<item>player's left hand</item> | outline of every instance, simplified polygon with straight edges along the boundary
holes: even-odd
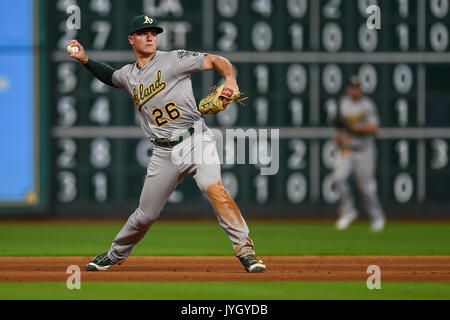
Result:
[[[338,129],[343,129],[349,132],[353,132],[354,131],[354,127],[352,123],[343,118],[337,116],[333,122],[334,127]]]
[[[222,111],[226,109],[231,102],[235,101],[243,105],[242,101],[247,99],[247,97],[241,98],[242,94],[239,90],[236,81],[225,81],[222,85],[218,87],[214,87],[209,95],[202,99],[199,105],[199,111],[204,114],[215,114]]]

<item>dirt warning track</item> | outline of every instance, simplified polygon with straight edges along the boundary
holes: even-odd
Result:
[[[286,257],[274,256],[261,257],[268,267],[264,274],[249,274],[245,272],[236,258],[232,257],[131,257],[120,266],[114,266],[107,272],[86,272],[84,266],[93,257],[6,257],[0,258],[0,282],[53,282],[66,281],[69,275],[65,272],[69,266],[74,265],[79,266],[82,271],[81,276],[82,281],[101,281],[105,282],[142,281],[366,281],[369,276],[366,269],[371,265],[376,265],[380,267],[382,281],[444,282],[450,282],[450,256],[290,256]]]

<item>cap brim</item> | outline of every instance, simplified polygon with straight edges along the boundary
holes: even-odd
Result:
[[[153,30],[157,33],[159,34],[163,32],[164,30],[160,27],[149,27],[146,26],[139,28],[135,30],[129,34],[130,36],[139,31],[149,29]]]

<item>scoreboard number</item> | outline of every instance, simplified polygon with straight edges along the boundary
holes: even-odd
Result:
[[[436,139],[432,141],[432,145],[433,155],[431,162],[431,167],[436,170],[439,170],[444,168],[447,167],[449,159],[448,158],[448,151],[449,147],[447,142],[441,139]]]
[[[308,186],[306,179],[303,174],[299,173],[293,173],[288,179],[287,181],[286,190],[287,197],[289,201],[293,204],[299,204],[305,200],[307,194]]]
[[[263,162],[270,162],[268,150],[249,148],[247,158],[257,161],[244,169],[236,164],[235,146],[218,146],[223,152],[223,184],[233,198],[239,197],[242,207],[256,213],[260,205],[277,210],[283,205],[294,213],[321,204],[328,214],[341,198],[333,180],[333,171],[340,153],[333,141],[334,128],[332,122],[338,116],[340,99],[345,92],[350,75],[357,73],[364,93],[375,102],[381,127],[377,140],[377,175],[381,201],[387,205],[409,204],[426,206],[449,202],[442,194],[450,180],[449,149],[450,124],[445,107],[448,101],[440,72],[447,72],[447,62],[450,58],[450,0],[352,0],[283,0],[199,0],[194,7],[191,0],[131,1],[124,5],[122,0],[93,0],[85,1],[57,0],[44,4],[47,13],[50,85],[47,94],[51,105],[52,159],[52,195],[56,210],[77,210],[81,207],[95,211],[103,204],[136,206],[139,194],[123,186],[135,186],[142,182],[153,151],[153,145],[139,130],[139,117],[125,90],[115,90],[96,79],[79,64],[68,57],[65,50],[70,39],[78,39],[93,57],[117,69],[134,61],[126,36],[129,17],[143,13],[155,17],[165,29],[159,43],[159,50],[187,49],[225,56],[236,65],[239,86],[249,97],[247,108],[231,107],[216,115],[206,117],[207,124],[222,131],[228,128],[279,128],[281,135],[280,174],[273,177],[241,174],[257,171]],[[191,193],[187,184],[181,184],[170,198],[170,210],[181,211],[188,205],[201,205],[200,196]],[[181,118],[181,112],[174,103],[154,107],[154,119],[161,126]],[[219,75],[202,74],[193,83],[193,90],[199,96],[220,80]],[[82,14],[82,30],[67,28],[67,7],[78,4]],[[372,16],[367,9],[372,5],[380,6],[382,30],[369,30],[367,20]],[[431,61],[429,54],[435,54],[437,61]]]
[[[71,172],[67,171],[62,171],[57,174],[58,190],[57,197],[58,201],[62,203],[66,203],[71,202],[75,200],[77,196],[77,190],[76,186],[77,180],[76,176]]]
[[[75,167],[77,163],[75,158],[77,151],[77,146],[74,140],[73,139],[65,138],[66,139],[61,139],[57,141],[57,146],[60,151],[61,149],[61,153],[58,155],[57,159],[57,163],[58,167],[65,169],[71,169]]]

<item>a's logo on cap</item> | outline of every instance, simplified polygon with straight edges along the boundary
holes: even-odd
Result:
[[[152,19],[147,16],[145,16],[145,20],[143,24],[153,24],[154,20],[153,22],[153,19]]]

